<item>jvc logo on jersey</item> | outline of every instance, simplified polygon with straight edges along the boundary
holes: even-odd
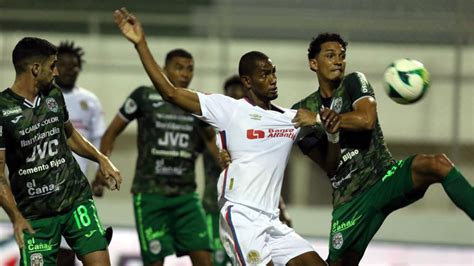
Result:
[[[158,145],[163,146],[169,146],[169,145],[173,146],[177,146],[181,148],[187,148],[189,145],[189,134],[185,133],[175,132],[165,132],[164,136],[162,138],[158,139]]]
[[[53,140],[45,142],[42,145],[40,144],[33,146],[33,151],[31,155],[27,158],[26,159],[27,162],[34,162],[39,156],[39,159],[44,159],[46,156],[46,154],[50,156],[55,156],[58,152],[58,148],[57,148],[59,144],[58,140],[54,139]]]

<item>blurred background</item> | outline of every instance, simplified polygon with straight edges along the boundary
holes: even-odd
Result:
[[[474,15],[474,0],[361,0],[357,1],[285,0],[193,0],[156,1],[148,0],[120,1],[0,0],[0,88],[8,88],[14,81],[11,53],[16,43],[24,36],[34,36],[44,38],[56,44],[63,40],[71,40],[84,49],[86,62],[77,84],[92,91],[101,99],[108,125],[130,92],[138,86],[151,84],[142,67],[133,46],[121,37],[113,22],[112,11],[124,5],[139,17],[148,36],[148,42],[157,61],[163,65],[166,53],[173,48],[183,48],[194,54],[195,72],[191,87],[204,92],[221,92],[224,80],[237,72],[238,61],[243,53],[253,50],[261,51],[270,56],[277,67],[279,98],[275,101],[278,105],[289,107],[318,88],[316,76],[308,67],[306,50],[311,39],[321,32],[339,32],[348,42],[346,73],[362,71],[374,88],[378,104],[378,113],[387,143],[395,158],[400,159],[414,153],[446,153],[470,181],[474,185]],[[452,204],[440,185],[434,185],[422,200],[391,215],[374,238],[379,241],[455,247],[468,251],[467,265],[474,265],[474,227],[472,221]],[[297,232],[309,237],[327,240],[331,215],[331,189],[327,178],[317,166],[308,159],[295,146],[289,163],[283,193]],[[134,225],[130,189],[136,157],[136,126],[133,122],[117,140],[112,160],[120,169],[125,179],[120,192],[108,192],[103,199],[96,200],[103,223],[131,229]],[[413,105],[399,105],[389,99],[383,88],[382,76],[385,69],[394,59],[412,58],[423,62],[431,74],[431,87],[424,99]],[[203,169],[200,161],[197,168],[199,191],[203,188]],[[0,221],[8,222],[5,212],[0,211]]]

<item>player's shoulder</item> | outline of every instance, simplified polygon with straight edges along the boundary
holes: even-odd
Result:
[[[291,108],[291,109],[295,109],[304,108],[308,106],[311,103],[315,102],[318,98],[319,91],[315,91],[310,94],[294,104],[293,105]]]
[[[85,97],[93,99],[98,99],[98,96],[90,90],[83,87],[77,86],[75,89],[76,92],[82,96]]]
[[[345,82],[356,82],[358,83],[367,82],[367,79],[364,73],[355,71],[357,72],[353,72],[345,76],[344,81]]]

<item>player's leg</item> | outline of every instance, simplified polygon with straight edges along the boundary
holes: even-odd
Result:
[[[57,261],[56,260],[61,238],[61,234],[59,216],[51,217],[33,220],[29,220],[32,227],[36,232],[35,234],[29,234],[26,230],[24,233],[24,238],[25,248],[20,250],[20,260],[19,265],[23,266],[36,265],[56,265]]]
[[[135,220],[137,232],[139,237],[141,254],[144,265],[161,266],[163,263],[166,256],[174,254],[172,234],[170,223],[173,223],[172,219],[169,214],[173,212],[173,206],[170,207],[171,200],[167,201],[165,197],[153,194],[142,194],[140,193],[133,195]]]
[[[204,265],[202,266],[212,265],[211,258],[211,242],[203,209],[197,193],[193,193],[173,198],[175,209],[173,216],[173,223],[172,228],[174,232],[174,244],[177,256],[189,255],[194,266],[195,265]]]
[[[230,261],[226,253],[219,236],[219,213],[208,212],[206,215],[206,218],[209,235],[211,240],[212,252],[212,261],[214,266],[226,266]]]
[[[108,244],[104,228],[101,223],[93,200],[91,199],[77,206],[69,212],[61,216],[63,225],[63,235],[68,244],[77,255],[77,256],[82,263],[87,266],[110,265],[110,260],[107,248]]]
[[[266,230],[269,223],[262,219],[263,214],[256,210],[242,205],[226,202],[220,211],[220,237],[227,254],[233,265],[271,265],[271,251],[267,241],[267,234]]]
[[[458,171],[454,165],[445,154],[420,154],[414,157],[412,165],[412,175],[413,185],[415,190],[426,190],[432,183],[441,183],[444,189],[452,201],[472,219],[474,219],[474,187],[470,185],[464,176]]]
[[[310,243],[299,235],[291,228],[281,222],[278,215],[267,215],[267,221],[266,219],[267,225],[266,230],[269,247],[270,245],[272,262],[277,265],[303,266],[308,265],[326,265],[326,262],[319,256]]]

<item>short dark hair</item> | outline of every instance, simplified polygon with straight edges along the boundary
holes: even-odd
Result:
[[[344,42],[343,38],[337,33],[331,33],[325,32],[327,33],[323,33],[319,34],[316,38],[313,38],[309,46],[308,51],[308,59],[313,59],[317,55],[320,53],[322,44],[328,42],[333,42],[333,41],[337,42],[342,45],[342,46],[345,50],[348,44],[345,40]]]
[[[37,60],[44,62],[49,56],[57,54],[57,48],[47,40],[42,39],[34,37],[25,37],[17,43],[12,53],[12,60],[15,70],[17,74],[23,73],[27,68],[27,66]]]
[[[255,70],[257,61],[263,60],[267,60],[269,57],[263,53],[261,52],[256,51],[252,51],[243,55],[240,60],[239,65],[239,74],[240,76],[247,75],[251,75],[254,71]]]
[[[74,43],[72,40],[71,42],[67,41],[61,41],[58,47],[58,56],[62,55],[63,54],[69,54],[75,56],[77,59],[79,64],[79,68],[82,69],[82,65],[85,61],[84,62],[83,57],[85,53],[82,48],[78,46],[74,47]]]
[[[223,89],[224,87],[224,92],[227,93],[228,89],[232,86],[234,85],[243,86],[242,82],[239,76],[238,75],[234,75],[230,77],[224,82],[224,84]]]
[[[193,56],[187,51],[183,49],[179,48],[180,49],[174,49],[167,53],[165,60],[165,65],[167,65],[173,58],[177,57],[181,57],[191,59],[193,59]]]

